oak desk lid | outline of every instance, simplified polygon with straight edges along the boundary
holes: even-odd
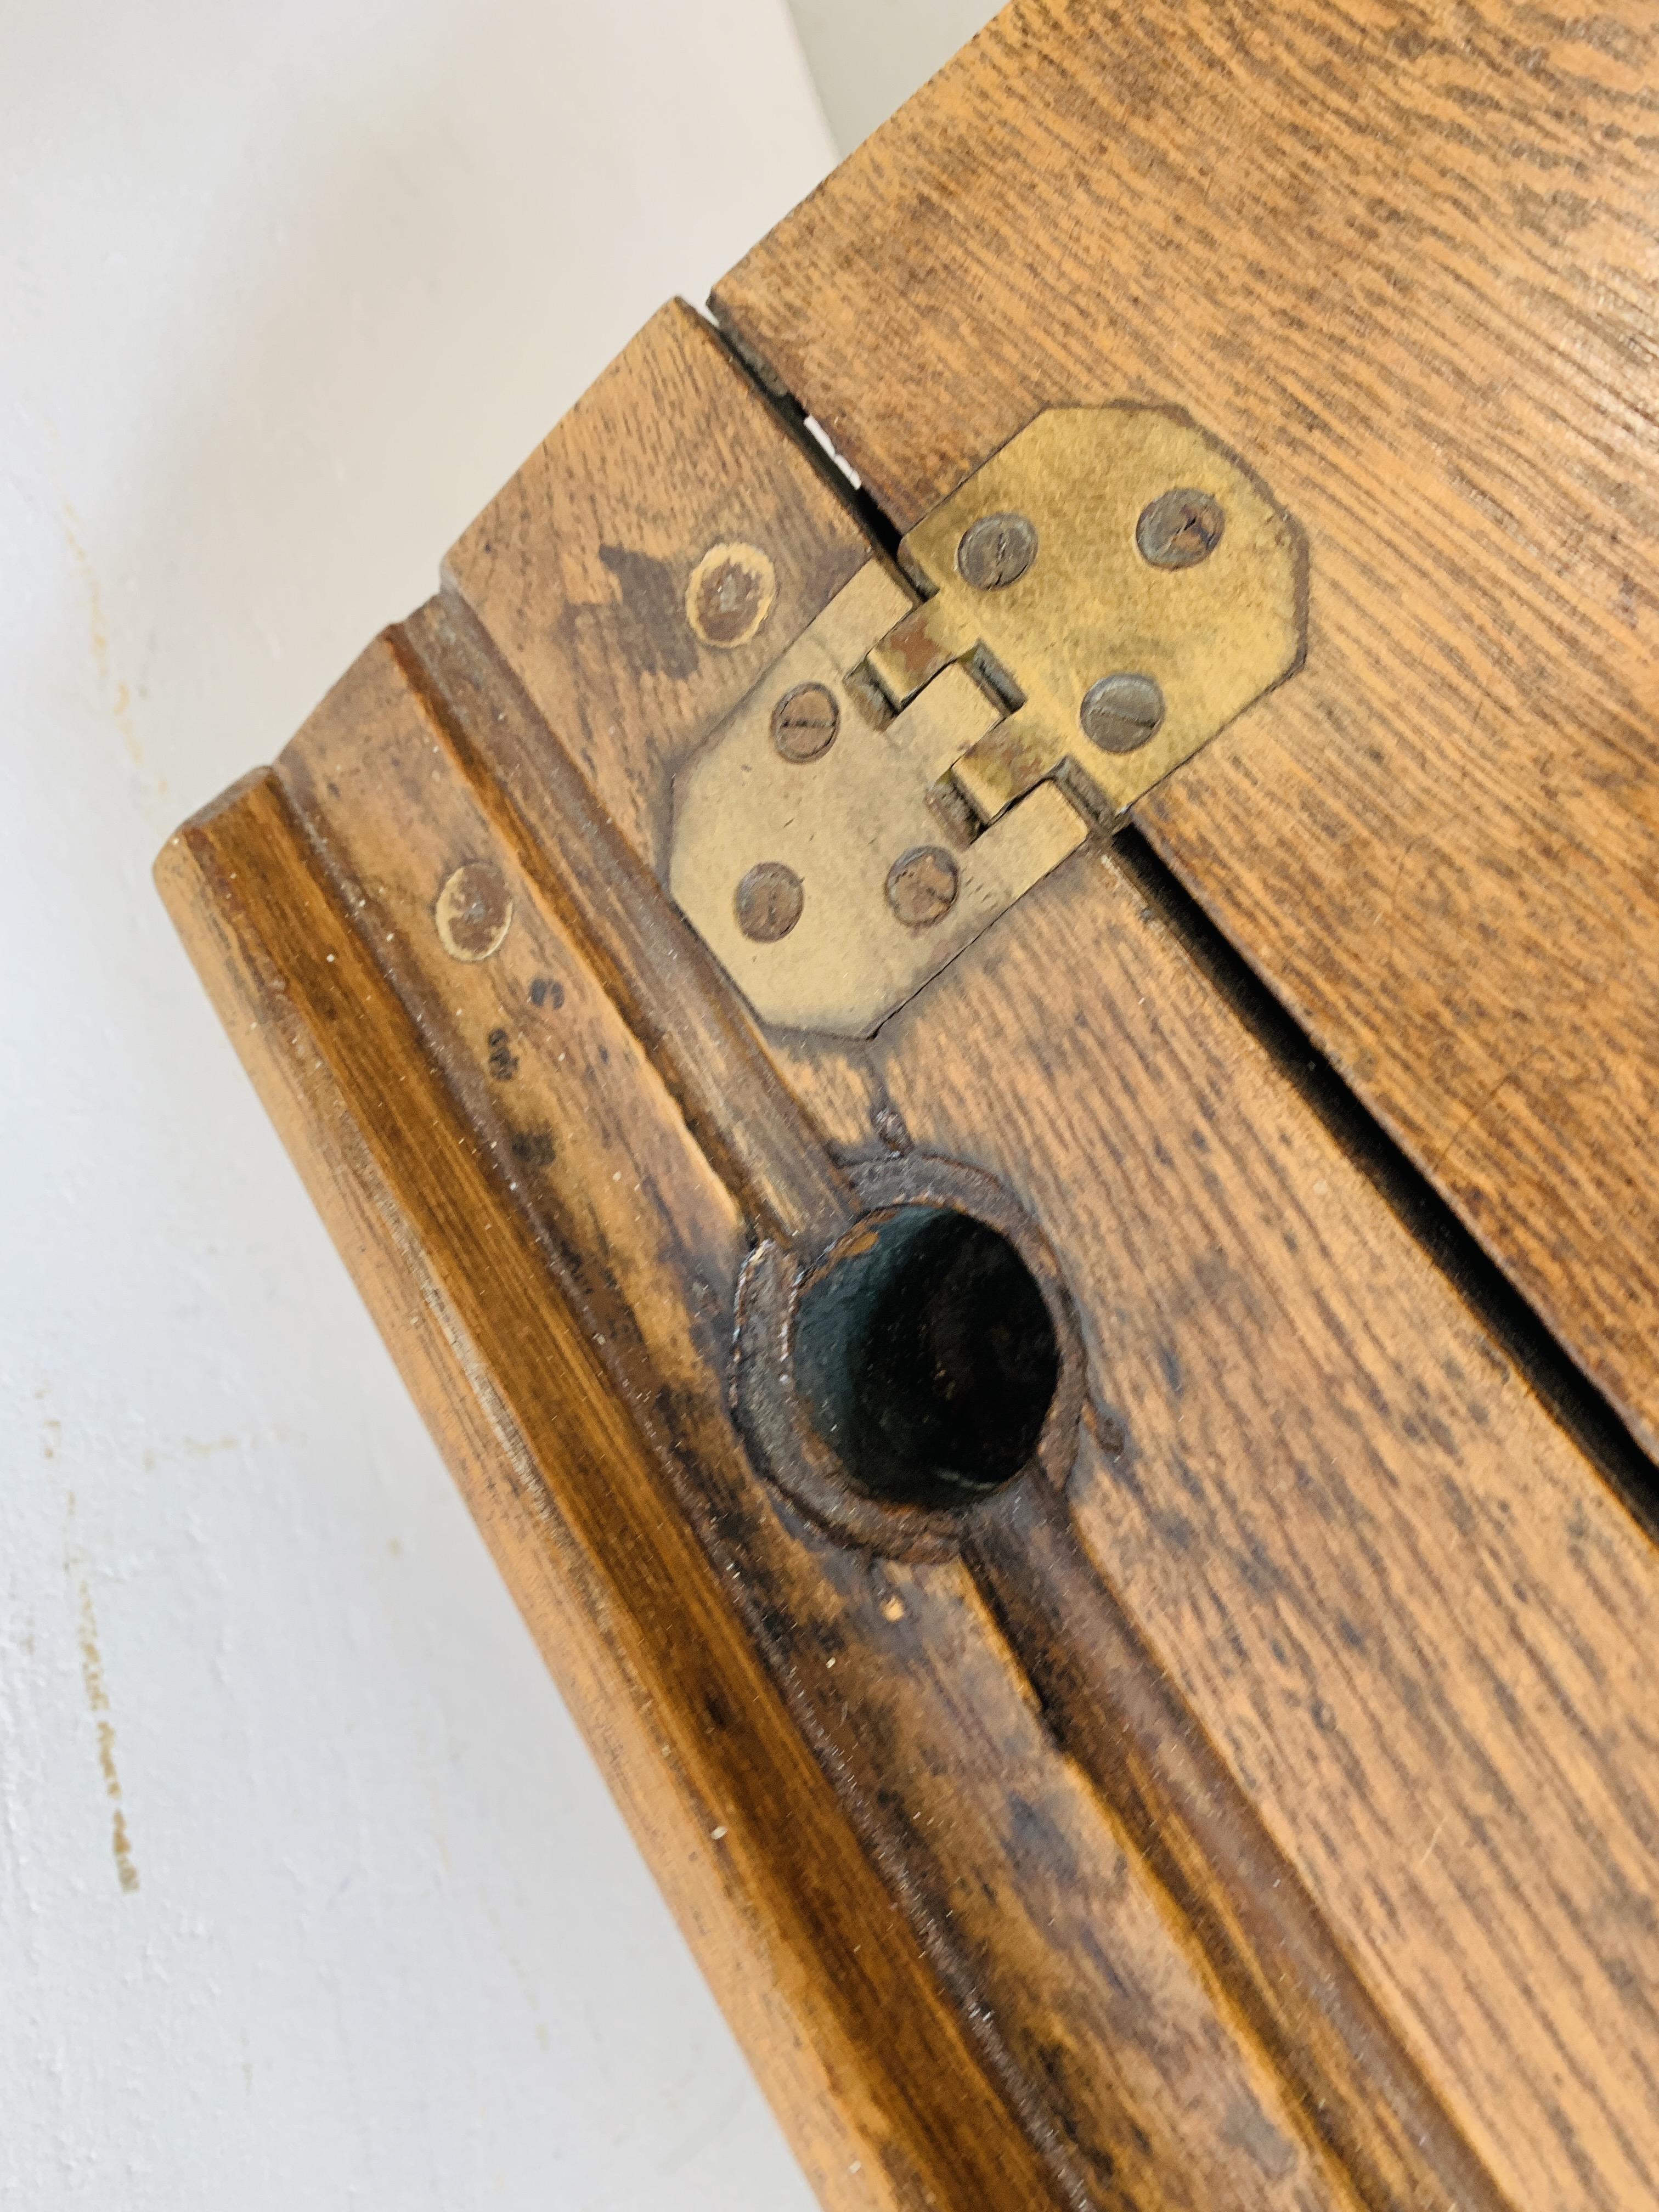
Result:
[[[157,876],[191,952],[822,2199],[842,2212],[1507,2212],[1651,2204],[1659,2172],[1659,1837],[1651,1712],[1659,1554],[1614,1488],[1653,1472],[1511,1292],[1484,1302],[1445,1266],[1438,1202],[1339,1087],[1305,1081],[1306,1044],[1144,845],[1115,836],[1127,809],[1394,1125],[1583,1363],[1638,1408],[1650,1345],[1642,975],[1644,669],[1638,288],[1613,272],[1638,257],[1643,33],[1613,15],[1510,41],[1476,13],[1266,11],[1154,3],[1139,13],[1012,11],[762,246],[718,295],[744,356],[683,305],[653,317],[450,550],[437,597],[370,644],[284,751],[180,827]],[[1127,568],[1084,580],[1058,631],[1038,620],[1075,478]],[[776,387],[826,422],[886,514],[855,503]],[[836,882],[867,902],[842,928],[793,938]],[[1220,680],[1169,609],[1237,650]],[[1580,1393],[1571,1421],[1540,1395],[1552,1358]],[[1097,619],[1127,658],[1087,684]]]
[[[1437,1184],[1652,1450],[1659,1443],[1659,787],[1653,714],[1659,697],[1659,155],[1656,152],[1659,22],[1644,0],[1552,9],[1490,0],[1292,0],[1023,5],[1017,0],[717,286],[714,305],[729,331],[826,430],[884,512],[906,530],[1044,404],[1137,398],[1177,404],[1261,469],[1308,533],[1311,586],[1306,670],[1136,810],[1140,828]]]

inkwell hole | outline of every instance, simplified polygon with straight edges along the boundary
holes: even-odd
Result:
[[[871,1221],[832,1261],[803,1296],[795,1328],[795,1382],[820,1436],[836,1452],[854,1487],[890,1503],[932,1507],[965,1504],[1018,1476],[1033,1456],[1059,1380],[1060,1358],[1056,1333],[1038,1283],[1012,1241],[983,1221],[942,1205],[911,1204]]]

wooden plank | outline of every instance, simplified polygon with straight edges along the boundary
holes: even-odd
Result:
[[[904,2201],[872,2160],[862,2191],[846,2179],[869,2147],[835,2044],[757,1963],[756,1919],[711,1834],[708,1811],[694,1779],[665,1752],[616,1601],[559,1507],[557,1494],[480,1383],[478,1356],[406,1222],[392,1182],[365,1139],[354,1102],[319,1051],[309,1018],[232,890],[243,872],[216,848],[221,817],[273,813],[269,770],[256,770],[184,827],[161,852],[155,872],[164,900],[231,1038],[469,1505],[542,1654],[822,2201],[830,2206],[900,2208]],[[301,900],[328,912],[327,895],[302,844],[297,854]],[[292,826],[279,817],[278,846],[293,843]]]
[[[716,310],[749,354],[821,422],[895,522],[907,528],[1045,404],[1128,398],[1177,404],[1255,466],[1309,533],[1311,588],[1307,665],[1139,807],[1144,830],[1455,1207],[1651,1450],[1659,1446],[1659,1155],[1652,1143],[1659,1070],[1659,795],[1650,720],[1659,677],[1659,325],[1652,107],[1659,26],[1638,0],[1553,12],[1498,0],[1153,0],[1136,4],[1014,4],[717,287]]]
[[[185,830],[162,861],[170,902],[583,1724],[614,1767],[626,1807],[825,2203],[843,2205],[1354,2208],[1349,2180],[1107,1806],[1057,1745],[962,1564],[880,1565],[811,1528],[749,1468],[726,1410],[726,1354],[749,1221],[687,1123],[708,1126],[709,1097],[678,1103],[659,1062],[691,1089],[727,1079],[728,1139],[714,1148],[758,1213],[807,1181],[812,1133],[735,1010],[709,1008],[688,1053],[648,1013],[679,932],[662,905],[657,945],[617,950],[652,924],[638,862],[601,814],[536,833],[575,771],[512,670],[456,605],[423,611],[366,654],[278,763]],[[639,765],[650,789],[662,757],[731,684],[727,661],[707,653],[667,691],[621,656],[612,667],[618,774]],[[739,424],[760,403],[714,341],[675,314],[647,331],[618,369],[677,418],[675,376],[705,378]],[[453,958],[436,922],[456,871],[493,870],[506,933],[487,957]],[[700,550],[702,451],[688,449],[678,473],[654,447],[641,477],[646,513],[683,507],[681,545]],[[634,550],[633,514],[618,489],[587,526]],[[556,632],[557,572],[538,570],[538,609]],[[691,947],[681,975],[689,1004],[706,989]],[[741,1127],[752,1098],[770,1136]],[[790,446],[806,496],[813,465]]]
[[[1655,2026],[1641,1997],[1659,1966],[1635,1899],[1651,1869],[1651,1808],[1628,1766],[1644,1740],[1643,1651],[1659,1595],[1651,1550],[1386,1207],[1104,856],[1093,854],[1042,884],[863,1048],[768,1035],[755,1040],[845,1156],[872,1158],[911,1145],[984,1167],[1025,1204],[1059,1250],[1088,1335],[1100,1435],[1126,1434],[1123,1451],[1093,1455],[1073,1486],[1083,1531],[1128,1621],[1184,1695],[1195,1741],[1212,1741],[1385,2020],[1452,2122],[1444,2201],[1477,2202],[1482,2186],[1516,2203],[1639,2203],[1656,2164]],[[1322,2061],[1310,1984],[1285,1936],[1236,1942],[1212,1925],[1198,1938],[1224,1984],[1260,1958],[1278,1966],[1285,2017],[1261,2032],[1344,2151],[1368,2203],[1412,2203],[1374,2065],[1372,2094],[1336,2112],[1342,2063],[1364,2070],[1364,2033]],[[613,787],[661,792],[684,741],[653,702],[623,699],[614,720]],[[490,777],[546,842],[558,836],[532,740],[489,710],[481,719]],[[1424,1561],[1457,1561],[1480,1590],[1519,1589],[1578,1655],[1569,1688],[1558,1648],[1516,1669],[1514,1613],[1452,1595]],[[1249,1835],[1183,1911],[1200,1920],[1256,1848]],[[519,619],[530,638],[557,627],[531,591]],[[634,830],[662,870],[665,812]],[[1135,1801],[1101,1784],[1143,1854]],[[1563,1556],[1600,1559],[1606,1584],[1557,1568]],[[1455,2170],[1465,2136],[1486,2170],[1464,2186]],[[1103,1653],[1079,1645],[1072,1661],[1102,1684]],[[448,571],[457,592],[471,587],[460,555]],[[1236,1988],[1246,2013],[1273,1993]],[[1083,1702],[1111,1727],[1104,1692]]]
[[[629,1758],[631,1801],[648,1800],[642,1843],[668,1838],[702,1863],[672,1887],[717,1919],[712,1962],[735,1966],[739,2026],[781,2014],[786,2032],[771,2087],[787,2114],[799,2085],[804,2160],[830,2203],[903,2204],[1003,2194],[1021,2206],[1066,2201],[977,2064],[919,1946],[866,1941],[890,1917],[893,1905],[814,1763],[805,1733],[756,1664],[747,1624],[665,1486],[660,1443],[643,1431],[639,1396],[616,1375],[616,1332],[639,1318],[589,1253],[580,1291],[549,1261],[544,1230],[490,1138],[462,1109],[414,1036],[408,1007],[384,986],[368,939],[325,881],[273,778],[186,830],[170,881],[187,922],[211,930],[240,975],[250,1059],[275,1044],[265,1082],[281,1083],[285,1046],[301,1064],[310,1096],[295,1133],[308,1146],[325,1104],[370,1166],[369,1192],[384,1205],[371,1266],[393,1261],[396,1292],[381,1310],[421,1380],[431,1339],[410,1346],[403,1324],[418,1299],[450,1344],[473,1428],[493,1429],[478,1513],[533,1624],[543,1624],[550,1576],[573,1585],[562,1626],[578,1630],[577,1689],[597,1672],[627,1689],[634,1714],[606,1731]],[[451,1401],[428,1383],[422,1404],[464,1483],[479,1466],[451,1435]],[[615,1157],[639,1172],[637,1115],[609,1127]],[[561,1120],[578,1127],[592,1070],[578,1063]],[[972,2092],[959,2111],[915,2094],[935,2079]],[[735,1922],[743,1933],[738,1958],[720,1941]],[[571,1576],[562,1555],[574,1544],[582,1567]]]
[[[1500,2212],[1505,2198],[1404,2043],[1370,1984],[1354,1969],[1287,1856],[1263,1830],[1244,1791],[1078,1537],[1073,1501],[1038,1485],[1016,1485],[977,1516],[964,1553],[1028,1672],[1058,1738],[1113,1808],[1239,2002],[1262,2045],[1311,2112],[1368,2205],[1433,2201]]]
[[[1643,1659],[1659,1598],[1655,1553],[1333,1138],[1097,842],[1073,855],[862,1047],[765,1035],[665,899],[671,777],[868,551],[833,485],[704,325],[678,308],[658,317],[449,556],[443,596],[368,651],[278,763],[181,832],[161,866],[172,907],[550,1656],[826,2202],[838,2205],[1395,2208],[1645,2204],[1659,2164],[1659,1939]],[[961,1556],[884,1559],[806,1519],[752,1462],[733,1423],[730,1352],[744,1268],[805,1258],[856,1217],[860,1164],[933,1153],[991,1174],[1052,1247],[1080,1333],[1089,1413],[1068,1492],[1034,1519],[1019,1489],[967,1527]],[[756,635],[732,646],[699,631],[687,599],[710,549],[741,546],[773,580]]]
[[[471,611],[626,842],[659,877],[665,872],[672,775],[868,556],[869,543],[830,475],[738,374],[712,327],[682,301],[666,305],[562,420],[458,542],[443,564],[447,586]],[[761,628],[737,647],[702,643],[684,620],[686,588],[696,563],[713,545],[751,541],[761,545],[776,577],[776,600]],[[646,725],[658,734],[649,750],[629,741]]]
[[[917,1145],[989,1172],[1044,1224],[1085,1321],[1102,1436],[1070,1486],[1079,1530],[1098,1567],[1322,1910],[1328,1924],[1504,2193],[1516,2204],[1644,2204],[1659,2172],[1659,1928],[1651,1913],[1659,1807],[1650,1783],[1650,1646],[1659,1617],[1659,1559],[1287,1081],[1252,1043],[1106,852],[1041,885],[880,1034],[873,1054],[880,1085]],[[1058,1663],[1110,1670],[1079,1623]]]

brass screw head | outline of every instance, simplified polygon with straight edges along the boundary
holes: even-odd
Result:
[[[728,650],[744,644],[756,635],[771,612],[776,596],[776,577],[772,562],[760,548],[744,543],[732,542],[712,545],[695,567],[686,586],[685,606],[687,619],[695,634],[707,644]]]
[[[928,927],[941,920],[955,902],[959,888],[959,875],[954,858],[942,847],[914,848],[895,861],[886,880],[886,895],[890,908],[901,922],[912,928]]]
[[[513,901],[505,879],[498,869],[487,862],[472,862],[458,868],[445,880],[434,906],[434,920],[444,951],[458,960],[474,963],[487,959],[498,950],[507,933],[513,917]]]
[[[975,589],[992,590],[1012,585],[1030,568],[1037,552],[1037,532],[1029,519],[1016,512],[1004,512],[981,518],[964,532],[957,550],[957,565],[964,580]]]
[[[839,707],[833,693],[822,683],[810,682],[797,685],[779,700],[773,711],[771,726],[774,743],[783,758],[803,764],[820,757],[836,740],[839,724]]]
[[[750,868],[738,884],[733,905],[738,926],[744,935],[755,942],[773,943],[787,935],[799,921],[804,907],[804,886],[799,874],[781,862],[763,861]]]
[[[1136,544],[1144,559],[1155,567],[1174,570],[1194,566],[1207,559],[1220,542],[1225,526],[1224,511],[1212,495],[1198,489],[1182,488],[1169,490],[1150,502],[1141,513],[1136,526]]]
[[[1125,754],[1137,750],[1153,738],[1165,716],[1165,702],[1161,689],[1153,678],[1139,672],[1119,672],[1099,679],[1086,692],[1079,714],[1083,734],[1104,751]]]

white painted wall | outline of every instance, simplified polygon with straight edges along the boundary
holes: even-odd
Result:
[[[995,14],[1001,0],[788,0],[838,151],[848,152],[940,67]]]
[[[474,2206],[805,2212],[804,2186],[176,944],[148,880],[151,855],[176,820],[279,745],[374,629],[425,596],[447,544],[645,317],[675,289],[694,297],[828,167],[832,150],[781,0],[0,0],[0,2203],[28,2212],[470,2212]]]

